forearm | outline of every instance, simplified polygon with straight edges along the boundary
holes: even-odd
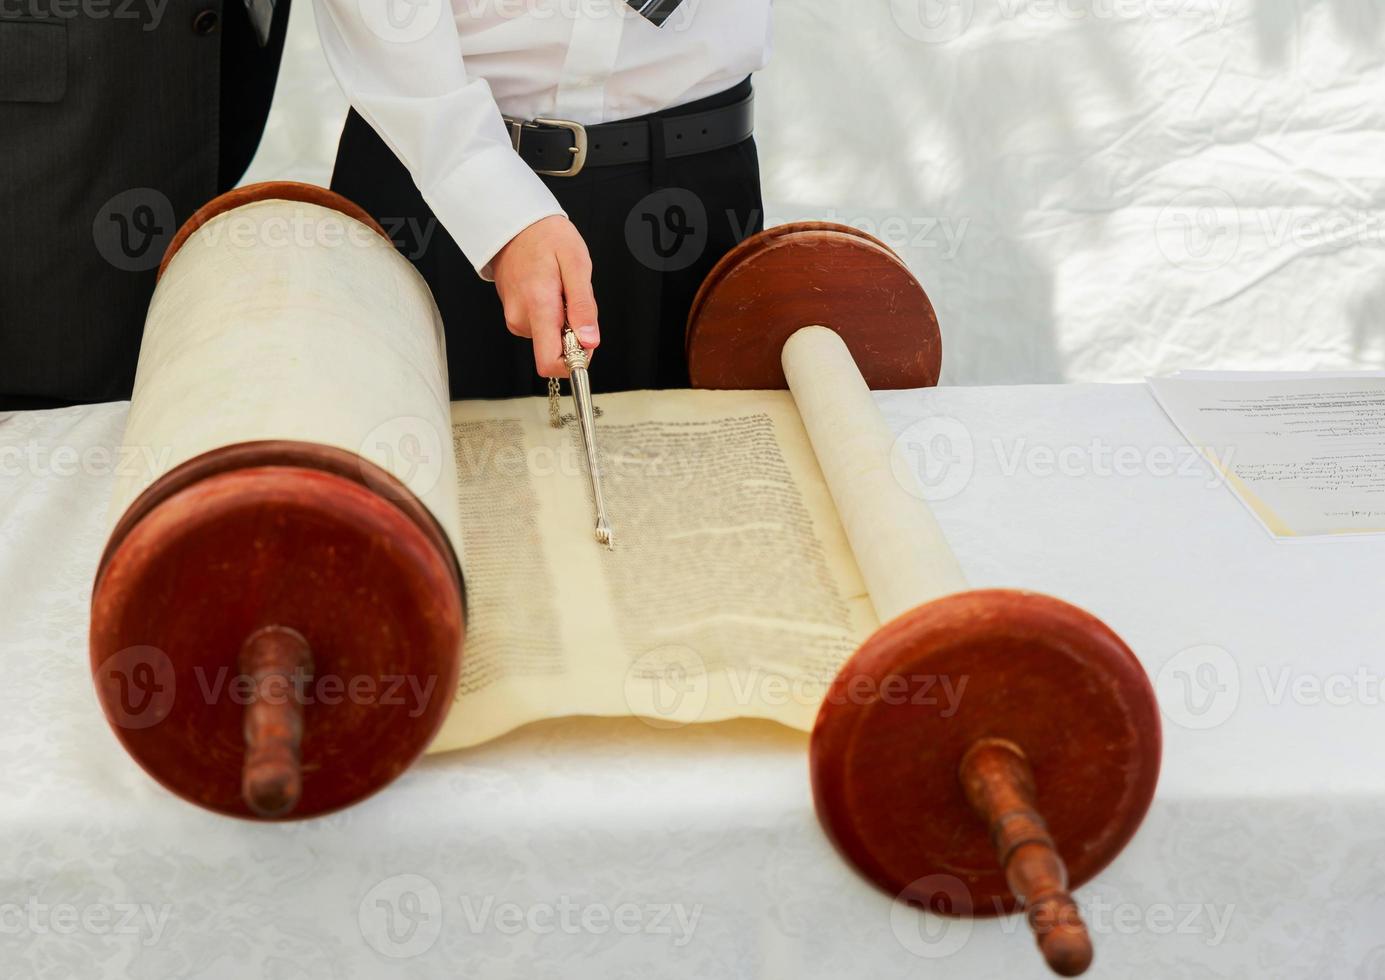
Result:
[[[328,63],[352,105],[375,130],[409,170],[422,196],[478,272],[489,279],[491,259],[518,233],[544,217],[565,213],[543,183],[513,152],[508,132],[486,81],[467,77],[455,25],[448,6],[429,31],[423,32],[366,19],[358,0],[314,0],[319,31]]]

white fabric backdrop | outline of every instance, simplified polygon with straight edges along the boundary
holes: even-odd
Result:
[[[965,384],[1134,379],[1179,368],[1316,369],[1385,365],[1385,1],[1370,0],[779,0],[774,60],[758,79],[758,123],[769,223],[807,217],[835,218],[883,236],[905,256],[937,305],[945,336],[944,382]],[[289,177],[327,182],[345,104],[319,53],[310,0],[296,0],[284,68],[268,132],[247,180]]]

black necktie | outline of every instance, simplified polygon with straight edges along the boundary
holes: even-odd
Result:
[[[244,0],[246,8],[261,47],[267,46],[271,30],[275,7],[277,0]]]
[[[661,27],[667,19],[678,7],[683,0],[626,0],[629,6],[634,9],[657,27]]]

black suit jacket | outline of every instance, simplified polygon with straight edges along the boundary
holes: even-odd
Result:
[[[259,47],[242,0],[113,0],[108,4],[37,5],[46,17],[0,6],[0,330],[0,408],[27,408],[127,398],[130,394],[142,327],[159,259],[179,224],[203,203],[238,181],[258,145],[277,76],[289,11],[289,0],[280,0],[269,46]]]

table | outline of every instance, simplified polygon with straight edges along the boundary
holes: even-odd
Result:
[[[811,808],[805,736],[758,722],[657,730],[636,720],[572,719],[534,726],[475,749],[425,760],[382,794],[346,812],[306,823],[272,827],[219,818],[174,799],[145,776],[118,746],[96,703],[87,666],[86,633],[92,574],[107,531],[106,513],[126,404],[13,414],[0,422],[0,758],[0,973],[7,977],[365,978],[396,971],[407,977],[807,977],[1046,976],[1021,920],[962,922],[904,914],[857,878],[825,841]],[[1093,611],[1126,639],[1155,679],[1164,711],[1165,763],[1153,810],[1130,848],[1078,896],[1098,947],[1091,977],[1385,976],[1384,770],[1374,749],[1385,731],[1382,703],[1385,537],[1275,544],[1191,451],[1142,385],[1072,385],[882,392],[879,403],[907,446],[930,446],[925,472],[936,512],[972,584],[1045,590]]]

